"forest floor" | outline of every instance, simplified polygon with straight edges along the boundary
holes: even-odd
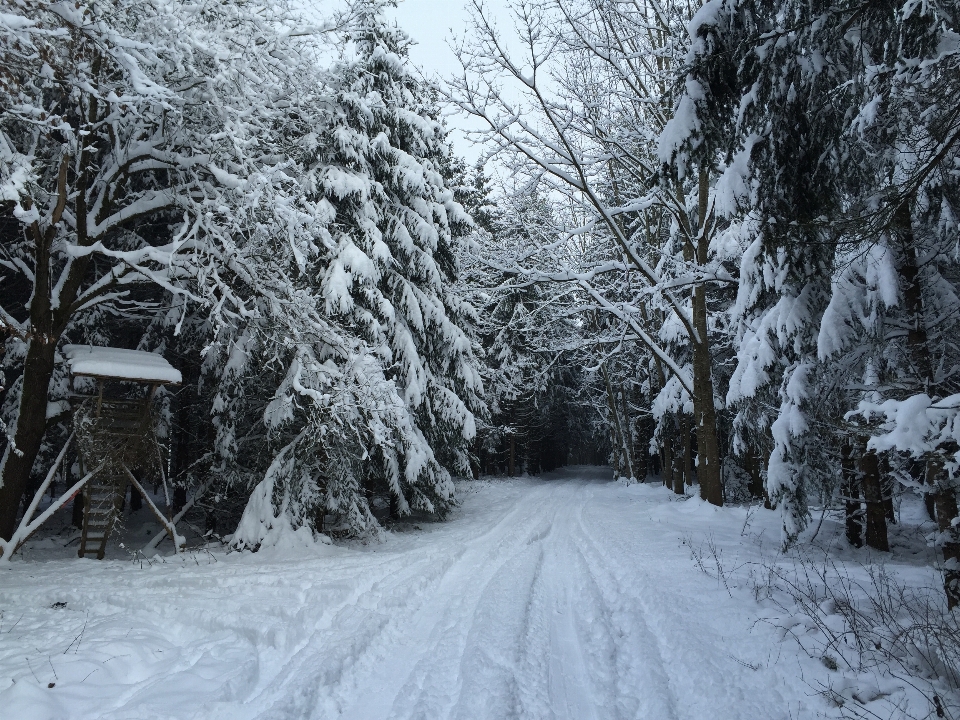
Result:
[[[378,541],[246,554],[209,549],[153,557],[147,560],[33,559],[29,551],[0,572],[0,716],[20,720],[76,718],[330,719],[491,719],[793,720],[838,716],[852,707],[885,713],[895,700],[921,718],[931,709],[881,670],[831,669],[801,635],[817,631],[765,586],[758,570],[796,561],[779,554],[779,516],[775,512],[743,507],[715,508],[652,483],[627,486],[609,480],[609,468],[573,468],[540,477],[458,482],[460,505],[446,522],[397,523]],[[937,584],[921,520],[896,526],[891,564],[911,584]],[[838,551],[839,562],[857,573],[873,560],[867,551]],[[816,542],[836,545],[841,528],[828,518]],[[843,707],[827,699],[827,687],[851,701]]]

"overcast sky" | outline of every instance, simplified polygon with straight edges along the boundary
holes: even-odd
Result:
[[[415,63],[430,74],[448,75],[459,66],[446,41],[453,35],[463,36],[468,18],[464,0],[403,0],[393,14],[400,25],[418,44],[411,50],[411,56]]]
[[[391,14],[417,44],[411,49],[410,56],[416,66],[422,69],[427,76],[448,77],[459,69],[459,64],[447,42],[453,37],[463,37],[470,14],[465,10],[466,0],[402,0]],[[457,152],[471,162],[481,155],[480,148],[470,145],[463,137],[461,130],[468,126],[468,120],[450,116],[448,123],[453,130],[453,143]],[[502,18],[506,19],[506,0],[485,0],[486,7]]]

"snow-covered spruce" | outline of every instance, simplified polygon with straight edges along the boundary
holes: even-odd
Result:
[[[444,515],[454,498],[449,472],[470,473],[467,449],[475,434],[474,413],[481,409],[482,386],[467,327],[473,311],[455,291],[455,246],[472,224],[441,175],[449,149],[425,87],[411,73],[406,60],[407,37],[372,13],[361,15],[349,38],[355,57],[332,68],[327,75],[327,108],[303,142],[301,186],[305,201],[323,215],[323,228],[309,250],[285,252],[290,266],[284,269],[298,293],[277,312],[264,308],[262,321],[250,320],[225,354],[224,370],[237,381],[225,384],[218,398],[221,452],[228,463],[237,441],[229,418],[239,404],[257,402],[242,378],[252,358],[278,369],[279,384],[263,410],[273,458],[242,519],[233,542],[250,548],[269,540],[272,527],[314,525],[318,516],[335,513],[354,532],[376,527],[368,502],[370,494],[389,496],[395,513],[406,514],[410,509]]]

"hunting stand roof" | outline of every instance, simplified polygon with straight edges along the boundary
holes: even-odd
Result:
[[[142,351],[84,345],[65,345],[62,351],[71,374],[76,377],[88,377],[136,382],[146,384],[181,384],[183,375],[158,354]]]

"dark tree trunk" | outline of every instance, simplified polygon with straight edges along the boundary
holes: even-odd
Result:
[[[948,608],[952,609],[960,603],[960,538],[956,527],[952,525],[952,520],[958,516],[958,506],[955,492],[943,489],[937,493],[936,500],[938,524],[941,535],[944,539],[942,544],[944,576],[944,587],[948,601]]]
[[[896,524],[896,518],[895,509],[893,501],[894,483],[891,466],[888,455],[884,454],[880,460],[882,499],[885,515],[887,522],[891,524]]]
[[[681,417],[681,434],[683,445],[683,468],[684,484],[689,486],[693,485],[693,453],[690,423],[687,415]]]
[[[682,495],[685,493],[684,453],[683,448],[683,429],[685,425],[683,419],[684,415],[679,415],[679,427],[673,436],[673,457],[674,461],[673,480],[673,487],[675,494]]]
[[[674,484],[673,481],[674,470],[673,463],[672,430],[669,426],[672,422],[668,418],[664,422],[665,426],[662,441],[662,451],[663,455],[662,468],[663,481],[665,486],[672,489]]]
[[[132,485],[130,487],[130,506],[131,512],[136,512],[142,509],[143,499],[137,488]]]
[[[694,329],[699,337],[691,338],[693,350],[694,406],[698,464],[697,473],[700,486],[700,497],[714,505],[723,506],[723,493],[717,418],[714,402],[714,390],[707,318],[706,286],[698,283],[694,288],[692,300],[692,319]],[[706,169],[701,169],[699,176],[697,263],[702,267],[708,265],[709,237],[707,212],[709,205],[709,178]]]
[[[186,504],[187,500],[187,491],[185,485],[181,484],[177,484],[174,489],[172,507],[172,514],[175,515],[181,511]]]
[[[882,496],[882,486],[879,468],[879,458],[874,450],[866,450],[860,458],[861,482],[866,508],[866,525],[865,540],[867,545],[872,548],[883,551],[889,551],[885,511]]]
[[[910,319],[910,327],[907,340],[915,375],[923,382],[926,393],[933,398],[939,395],[930,354],[923,301],[921,272],[917,260],[917,247],[912,227],[912,217],[910,201],[906,201],[896,210],[893,227],[901,242],[899,271],[904,284],[904,300]],[[927,483],[934,486],[934,513],[942,536],[946,538],[942,547],[944,559],[944,588],[950,610],[960,604],[960,540],[957,528],[952,524],[958,513],[955,488],[943,468],[943,455],[951,453],[956,448],[940,447],[937,452],[927,458]]]
[[[19,411],[13,443],[7,443],[0,465],[0,537],[8,541],[16,528],[18,513],[29,479],[33,464],[39,452],[46,427],[46,411],[49,385],[53,373],[56,338],[47,336],[40,338],[32,338],[29,342],[24,368]]]
[[[861,510],[859,478],[852,443],[847,442],[841,447],[842,492],[845,504],[845,525],[847,541],[854,547],[862,547],[862,514]]]
[[[84,510],[84,494],[82,489],[76,496],[73,501],[71,513],[71,525],[77,528],[83,528]]]
[[[955,489],[951,486],[949,478],[944,470],[942,461],[932,458],[928,463],[928,483],[937,487],[937,491],[935,495],[937,523],[940,534],[943,559],[944,587],[948,602],[948,608],[952,609],[960,603],[960,533],[953,523],[958,514],[958,506]]]
[[[936,495],[932,492],[924,493],[924,502],[925,508],[930,519],[935,522],[937,521],[936,510]]]

